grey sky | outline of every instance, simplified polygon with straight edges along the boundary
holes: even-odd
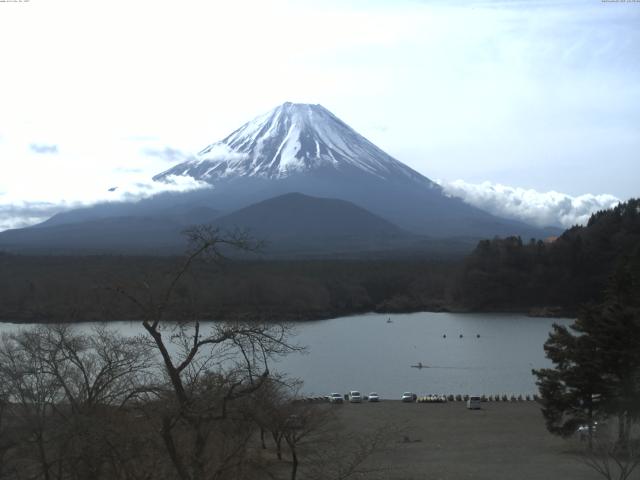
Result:
[[[136,185],[167,168],[166,151],[189,155],[223,137],[249,119],[287,100],[322,104],[383,149],[432,179],[478,185],[488,182],[541,192],[558,191],[572,196],[606,194],[625,199],[640,193],[640,3],[588,1],[477,2],[363,1],[173,1],[101,2],[61,1],[0,4],[0,40],[4,46],[0,60],[4,74],[0,80],[0,155],[3,171],[0,181],[0,205],[9,206],[20,202],[74,205],[121,196],[126,189],[105,193],[113,185]],[[57,155],[38,155],[29,145],[57,145]]]

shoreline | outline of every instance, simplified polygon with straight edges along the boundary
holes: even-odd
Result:
[[[409,309],[401,311],[375,311],[377,310],[335,312],[315,315],[311,314],[306,315],[281,315],[271,314],[258,316],[258,315],[245,314],[210,316],[203,317],[198,320],[204,322],[244,321],[248,322],[289,323],[293,324],[323,321],[367,315],[387,316],[424,313],[446,313],[467,315],[487,314],[504,315],[508,314],[519,315],[534,319],[541,318],[572,319],[577,315],[569,310],[560,310],[556,307],[543,307],[526,311],[519,309],[485,310],[451,309],[442,308],[438,309]],[[21,325],[73,324],[96,323],[133,323],[142,322],[141,318],[130,318],[108,319],[93,318],[79,321],[61,321],[52,319],[34,318],[15,320],[0,318],[0,324]],[[163,322],[178,322],[178,320],[167,319]]]

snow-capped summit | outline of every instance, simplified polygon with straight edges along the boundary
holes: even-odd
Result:
[[[287,102],[248,122],[225,138],[204,148],[195,159],[179,164],[156,176],[154,180],[162,180],[169,175],[187,175],[213,184],[218,180],[239,177],[256,177],[266,179],[281,179],[302,173],[310,173],[317,170],[344,172],[361,172],[386,180],[401,179],[436,186],[433,182],[387,154],[339,119],[320,104],[299,104]]]
[[[154,180],[167,181],[169,176],[190,176],[214,187],[184,195],[190,198],[179,201],[202,203],[219,211],[230,212],[276,197],[297,192],[308,196],[343,200],[357,205],[407,231],[437,237],[491,237],[498,235],[520,234],[527,237],[536,236],[528,227],[499,219],[445,194],[440,186],[389,155],[359,134],[321,105],[291,103],[287,102],[245,124],[225,138],[204,148],[196,157],[155,176]]]

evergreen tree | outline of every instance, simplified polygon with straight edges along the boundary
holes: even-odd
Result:
[[[615,417],[618,422],[618,443],[627,446],[632,425],[640,419],[640,274],[639,247],[631,258],[626,258],[619,266],[612,278],[606,293],[606,300],[600,305],[583,308],[577,320],[568,328],[556,325],[545,345],[546,356],[555,364],[554,368],[534,370],[543,403],[542,411],[549,431],[562,436],[570,436],[580,424],[593,425],[598,418]]]
[[[545,419],[547,428],[551,433],[566,437],[572,435],[580,425],[587,425],[591,428],[596,420],[602,416],[601,399],[607,385],[602,377],[596,354],[597,347],[590,336],[571,333],[567,327],[554,325],[554,329],[544,346],[547,357],[555,364],[555,368],[534,370],[543,403],[542,413]],[[580,331],[580,320],[570,327],[576,333]]]

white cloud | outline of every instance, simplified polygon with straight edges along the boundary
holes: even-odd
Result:
[[[215,143],[204,149],[199,155],[201,160],[234,162],[235,161],[241,161],[247,158],[247,154],[234,151],[225,144],[219,143]]]
[[[103,202],[134,202],[164,192],[183,192],[201,188],[210,188],[208,184],[196,180],[190,177],[174,176],[167,177],[164,182],[158,182],[132,175],[128,180],[105,190],[95,192],[91,200],[83,199],[69,200],[65,198],[61,198],[54,192],[41,192],[43,200],[27,201],[17,198],[10,193],[0,191],[0,231],[15,228],[21,228],[40,223],[58,213],[69,210],[84,207]]]
[[[20,203],[8,204],[0,203],[0,231],[15,228],[20,228],[39,223],[60,212],[66,209],[62,206],[47,202],[18,202]],[[0,202],[3,197],[0,194]]]
[[[187,154],[178,149],[173,148],[166,145],[163,149],[151,148],[144,149],[144,153],[150,156],[154,156],[162,159],[172,164],[176,164],[195,159],[196,158],[192,155]]]
[[[124,182],[102,191],[96,192],[91,200],[83,199],[68,200],[60,197],[54,193],[41,192],[43,200],[27,201],[17,198],[8,192],[0,192],[0,231],[15,228],[21,228],[40,223],[58,213],[69,210],[84,207],[103,202],[134,202],[164,192],[183,192],[201,188],[210,188],[208,184],[196,180],[190,177],[174,176],[167,177],[164,182],[156,182],[144,178],[140,178],[134,175]]]
[[[168,155],[188,157],[189,154],[166,148],[155,141],[143,140],[126,140],[112,139],[108,142],[101,142],[91,138],[81,142],[64,139],[51,143],[36,143],[18,135],[10,137],[6,136],[0,140],[0,157],[2,161],[2,174],[0,178],[0,231],[12,228],[19,228],[39,223],[60,212],[101,202],[136,201],[164,191],[186,191],[209,186],[190,177],[170,177],[167,182],[154,182],[151,177],[166,168]],[[56,155],[42,154],[41,149],[34,149],[32,145],[56,145]],[[113,169],[113,159],[117,159],[119,167]]]
[[[468,203],[498,216],[519,220],[539,226],[561,226],[566,228],[578,224],[585,224],[593,212],[600,210],[611,208],[620,202],[620,198],[607,194],[588,194],[573,196],[553,191],[541,192],[531,189],[507,186],[486,181],[479,184],[466,183],[463,179],[450,182],[439,182],[448,195],[459,197]]]

